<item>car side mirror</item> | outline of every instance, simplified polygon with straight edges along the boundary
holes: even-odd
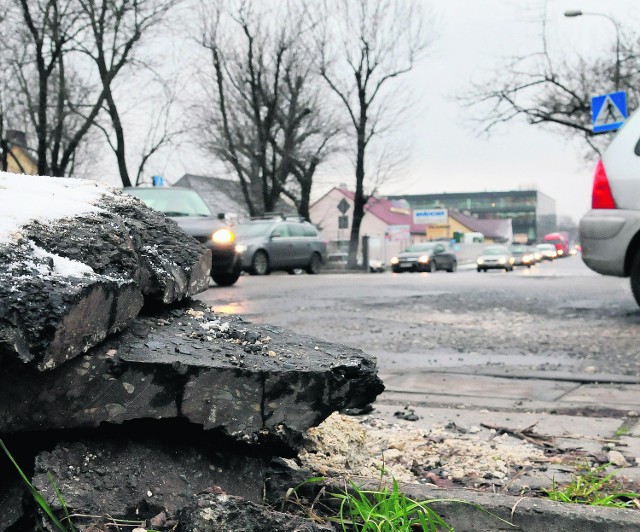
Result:
[[[224,221],[225,219],[225,213],[223,212],[221,212],[217,214],[217,219],[220,220]]]

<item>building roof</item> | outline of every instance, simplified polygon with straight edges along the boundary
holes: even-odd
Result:
[[[480,219],[473,216],[467,215],[455,210],[449,210],[449,215],[461,224],[471,230],[471,232],[478,232],[483,234],[486,238],[510,240],[513,238],[512,223],[511,218],[487,219]]]
[[[493,191],[471,192],[434,193],[418,194],[389,195],[389,199],[405,199],[411,202],[426,201],[452,199],[479,198],[489,198],[493,199],[508,198],[522,198],[534,196],[541,196],[547,199],[556,202],[553,198],[536,189],[528,189],[524,190]]]
[[[370,197],[365,207],[365,212],[369,213],[389,225],[409,225],[411,234],[426,234],[426,224],[414,224],[412,210],[398,199],[380,198]],[[479,219],[454,210],[448,210],[449,215],[472,232],[482,233],[486,238],[512,240],[512,224],[511,219]],[[335,188],[352,202],[355,196],[355,192],[342,188]]]
[[[248,216],[248,210],[239,182],[227,179],[190,174],[186,174],[175,183],[175,186],[181,186],[191,188],[197,191],[203,198],[214,213],[231,213],[241,216]]]

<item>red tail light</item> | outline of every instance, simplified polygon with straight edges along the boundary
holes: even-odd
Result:
[[[592,196],[592,209],[615,209],[616,207],[610,188],[608,178],[601,160],[599,161],[596,167],[594,178]]]

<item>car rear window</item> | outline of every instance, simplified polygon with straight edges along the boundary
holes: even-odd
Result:
[[[304,231],[302,225],[298,224],[288,224],[287,223],[288,227],[289,236],[294,237],[301,237],[305,236]]]
[[[303,230],[305,238],[306,237],[312,237],[316,238],[318,237],[318,233],[316,228],[312,225],[307,223],[302,225]]]

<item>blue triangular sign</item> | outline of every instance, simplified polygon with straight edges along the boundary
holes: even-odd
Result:
[[[624,122],[628,115],[626,101],[626,94],[623,90],[613,93],[592,97],[591,101],[592,109],[592,129],[594,133],[599,133],[618,129]]]

